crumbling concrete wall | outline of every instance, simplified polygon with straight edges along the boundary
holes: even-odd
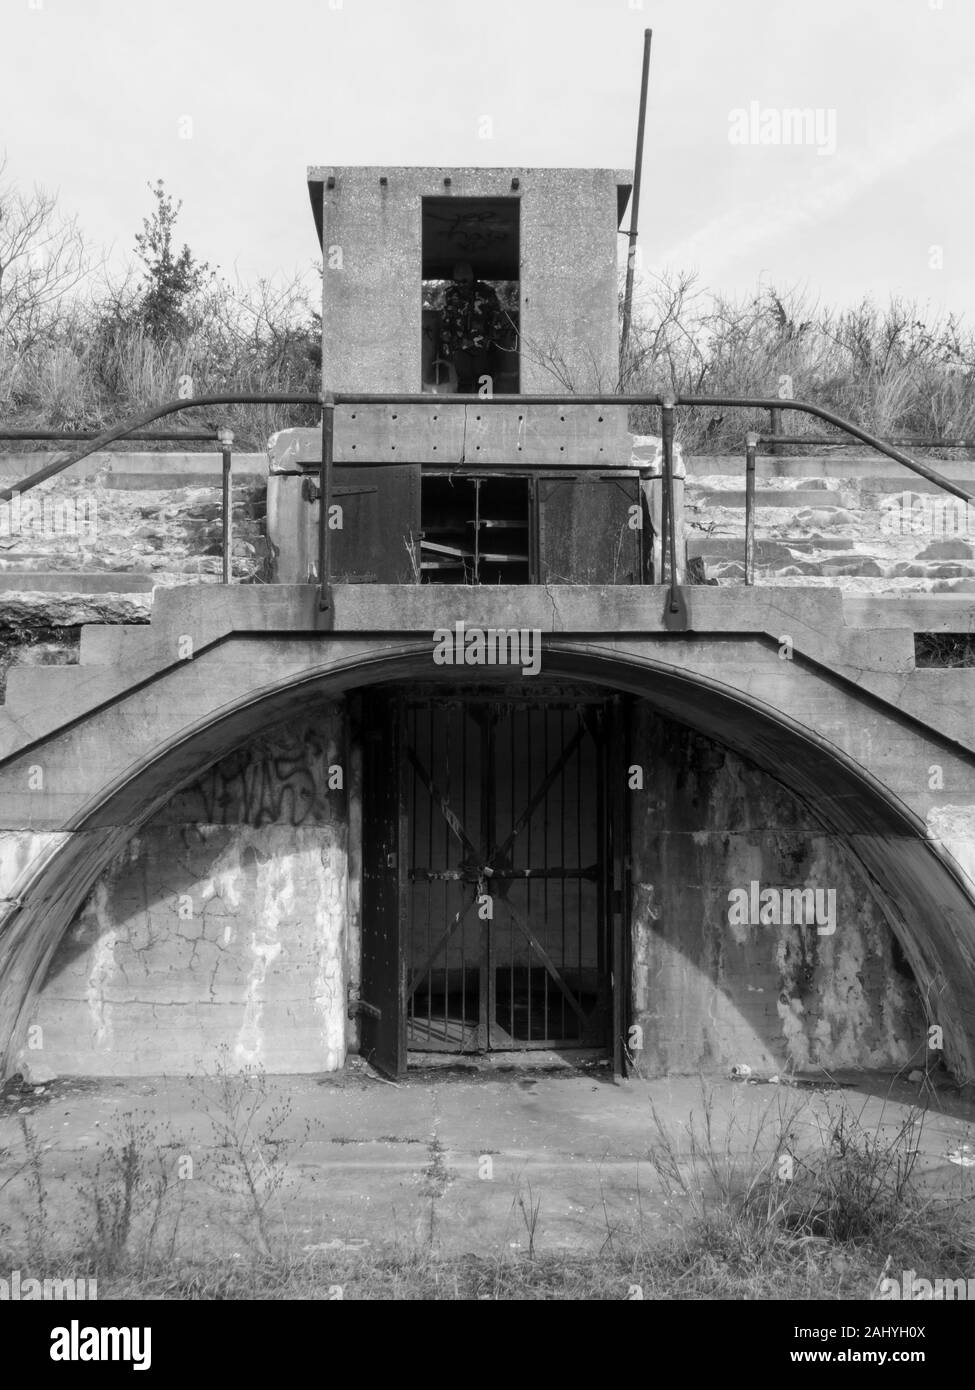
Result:
[[[326,706],[313,726],[273,730],[215,767],[147,824],[97,883],[54,958],[33,1022],[42,1029],[44,1062],[62,1074],[124,1075],[197,1071],[227,1049],[234,1065],[258,1064],[274,1072],[331,1071],[344,1063],[347,961],[347,798],[344,712],[338,704]]]
[[[632,790],[632,1002],[636,1068],[644,1074],[685,1073],[742,1063],[764,1070],[863,1067],[885,1068],[924,1063],[926,1026],[913,980],[866,879],[840,840],[824,833],[808,810],[783,786],[706,738],[660,717],[638,701],[632,726],[631,763],[644,771],[644,790]],[[807,912],[799,923],[774,922],[776,897],[760,897],[768,889],[820,889],[820,913]]]

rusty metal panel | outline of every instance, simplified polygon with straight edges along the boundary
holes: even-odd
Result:
[[[334,456],[335,462],[372,464],[406,462],[449,465],[464,462],[464,406],[445,407],[442,397],[435,397],[430,405],[338,405],[335,410]]]
[[[639,483],[637,479],[580,477],[574,478],[540,478],[537,483],[539,554],[539,582],[581,584],[634,584],[640,582],[640,530],[631,526],[632,508],[640,508]]]
[[[331,531],[331,578],[334,582],[412,583],[416,579],[409,546],[419,544],[420,518],[420,469],[418,465],[406,467],[335,468],[331,503],[342,507],[342,527]],[[316,529],[318,503],[308,509]]]

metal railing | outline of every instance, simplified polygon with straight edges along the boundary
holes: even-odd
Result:
[[[221,447],[223,475],[221,529],[222,574],[224,583],[230,583],[232,536],[232,484],[231,480],[232,460],[231,454],[232,436],[228,440],[224,431],[214,428],[207,431],[184,430],[171,432],[135,430],[127,434],[124,438],[141,441],[196,443],[206,442],[219,443]],[[0,441],[96,441],[102,437],[91,431],[69,431],[10,429],[0,431]],[[11,492],[18,495],[26,488],[12,488]],[[3,500],[10,500],[5,491]]]
[[[770,434],[746,433],[745,539],[744,583],[751,586],[754,582],[755,554],[755,516],[756,456],[762,449],[774,457],[779,457],[778,448],[784,445],[821,448],[826,447],[853,448],[862,442],[857,438],[846,439],[834,436],[796,435],[776,433],[781,426],[779,409],[770,411],[772,430]],[[906,436],[884,442],[893,448],[956,449],[975,450],[975,440],[953,439],[931,439],[915,436]]]
[[[669,571],[660,577],[669,579],[668,615],[679,625],[683,615],[677,563],[676,513],[674,490],[674,445],[678,407],[768,410],[772,419],[781,419],[779,412],[789,410],[803,413],[831,425],[961,499],[975,502],[975,494],[858,426],[817,405],[806,402],[768,398],[626,394],[458,395],[437,398],[439,408],[452,404],[481,406],[592,405],[603,407],[657,407],[661,413],[662,469],[661,558],[667,558]],[[329,608],[329,536],[327,522],[334,468],[334,412],[339,405],[430,405],[430,397],[423,393],[362,393],[336,392],[323,395],[323,443],[320,476],[320,498],[318,547],[321,609]],[[754,503],[755,457],[752,451],[750,464],[746,439],[746,582],[750,583],[754,565]],[[592,471],[593,464],[581,464],[578,469]],[[754,451],[758,448],[759,436],[755,435]]]
[[[232,461],[233,433],[228,428],[214,426],[205,431],[149,431],[144,427],[156,420],[194,406],[225,404],[286,404],[321,405],[319,396],[234,394],[229,396],[209,396],[169,402],[99,434],[88,431],[63,431],[14,429],[0,430],[0,441],[85,441],[87,446],[63,459],[55,459],[14,486],[0,489],[0,502],[8,502],[60,473],[89,456],[122,439],[169,442],[210,442],[218,444],[221,455],[221,561],[222,583],[229,584],[232,578]]]
[[[677,408],[722,408],[767,411],[774,422],[787,410],[817,418],[967,503],[975,501],[975,494],[917,459],[910,458],[896,444],[881,440],[859,426],[814,403],[763,397],[561,393],[532,395],[494,395],[458,394],[435,397],[437,408],[511,406],[580,406],[656,408],[661,411],[662,469],[661,552],[663,572],[659,579],[669,583],[668,614],[679,622],[683,609],[677,562],[674,451]],[[86,447],[42,467],[13,488],[0,489],[0,502],[11,500],[120,439],[139,437],[148,425],[167,416],[202,406],[250,404],[316,406],[322,409],[322,455],[320,467],[318,550],[319,609],[330,609],[330,543],[328,522],[333,486],[335,459],[335,409],[345,405],[432,405],[431,395],[421,392],[377,393],[327,392],[322,395],[273,393],[230,393],[169,401],[86,440]],[[746,500],[746,583],[753,569],[755,460],[762,437],[755,431],[746,436],[745,480]],[[220,430],[210,437],[220,441],[224,460],[223,487],[224,582],[229,582],[230,450]],[[8,431],[0,437],[35,438],[78,437],[44,432],[33,434]],[[594,471],[593,463],[551,465],[561,471]],[[478,473],[478,465],[460,465],[457,472]],[[801,442],[797,436],[782,436],[782,442]]]
[[[790,445],[808,447],[855,447],[859,441],[843,439],[832,436],[815,436],[778,434],[774,433],[759,436],[759,445],[777,446]],[[975,450],[975,440],[929,439],[913,436],[906,436],[885,441],[898,448],[949,449]]]

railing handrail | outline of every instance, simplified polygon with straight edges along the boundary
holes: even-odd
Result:
[[[0,441],[35,440],[52,441],[65,440],[94,440],[100,438],[99,434],[92,430],[83,431],[39,429],[9,429],[0,431]],[[197,442],[217,442],[218,436],[216,428],[208,432],[186,430],[169,432],[153,431],[133,431],[124,437],[142,440],[157,440],[170,442],[183,440]]]
[[[759,445],[790,445],[816,447],[824,446],[837,447],[854,447],[859,441],[826,436],[762,434],[758,440]],[[956,449],[975,449],[975,439],[929,439],[919,436],[904,436],[884,441],[893,446],[899,448],[909,447],[931,449],[941,448]]]
[[[746,409],[772,412],[773,423],[788,409],[822,420],[967,503],[975,502],[975,494],[857,425],[814,403],[777,397],[710,396],[638,393],[545,393],[534,395],[496,394],[454,394],[445,398],[422,392],[388,392],[258,393],[244,392],[174,399],[111,427],[63,459],[54,460],[12,487],[0,489],[0,501],[8,502],[118,440],[129,437],[159,419],[189,409],[219,405],[314,405],[322,408],[322,447],[319,529],[319,566],[320,608],[327,609],[329,579],[327,518],[332,490],[335,408],[342,405],[423,405],[440,408],[455,405],[532,407],[543,405],[657,408],[661,410],[665,539],[661,560],[670,551],[670,614],[678,614],[680,607],[677,578],[673,466],[674,412],[677,407]],[[224,533],[226,538],[229,501],[228,449],[224,449]],[[228,578],[229,556],[224,554],[224,578]]]
[[[661,408],[667,398],[658,394],[629,393],[553,394],[525,395],[499,394],[483,396],[470,394],[435,397],[423,392],[381,393],[334,392],[316,396],[309,393],[233,393],[172,400],[110,428],[61,461],[56,460],[21,481],[17,487],[0,489],[0,501],[9,501],[15,493],[22,494],[115,441],[128,436],[160,418],[188,409],[205,406],[235,404],[283,404],[329,406],[361,404],[514,405],[584,405]],[[965,501],[975,501],[974,494],[841,416],[810,402],[778,398],[722,396],[677,396],[673,398],[675,406],[732,408],[766,410],[790,410],[814,416],[843,431]]]
[[[172,400],[120,423],[89,441],[86,447],[71,454],[65,459],[53,461],[21,481],[16,487],[0,489],[0,501],[10,501],[16,495],[20,495],[102,449],[108,444],[141,430],[156,420],[183,410],[203,406],[237,404],[275,404],[322,405],[321,395],[282,393],[232,393]]]

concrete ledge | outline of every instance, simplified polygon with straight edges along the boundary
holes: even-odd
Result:
[[[868,628],[883,626],[908,627],[914,632],[975,632],[975,595],[956,596],[952,594],[905,594],[873,595],[847,591],[843,595],[842,607],[845,622],[850,626]]]
[[[757,477],[861,479],[896,480],[899,486],[893,490],[940,491],[937,487],[905,467],[876,451],[860,452],[839,447],[833,452],[797,457],[759,455],[756,461]],[[693,486],[696,479],[709,476],[736,476],[744,480],[745,470],[744,447],[740,455],[715,455],[685,456],[688,483]],[[962,458],[941,459],[926,457],[923,461],[946,477],[963,484],[971,483],[973,461]]]
[[[218,448],[204,447],[200,452],[109,450],[99,451],[67,469],[59,477],[76,479],[115,474],[157,474],[161,472],[178,475],[191,474],[211,474],[219,480],[222,475],[222,459]],[[66,441],[61,450],[20,453],[0,453],[0,480],[14,480],[25,478],[71,450],[82,446],[80,441]],[[267,478],[268,462],[265,452],[245,453],[233,454],[233,474],[251,474]]]
[[[155,586],[155,579],[149,574],[93,570],[89,571],[0,571],[0,611],[2,611],[3,593],[49,593],[74,594],[151,592]]]
[[[913,630],[910,626],[861,629],[843,624],[843,596],[834,589],[692,587],[681,592],[689,613],[686,633],[668,629],[668,590],[660,587],[525,586],[515,587],[345,585],[332,588],[332,610],[321,614],[315,585],[192,586],[158,590],[151,627],[88,629],[82,635],[81,664],[57,669],[22,667],[11,672],[2,751],[5,757],[101,705],[122,699],[135,684],[151,682],[221,644],[216,667],[235,674],[255,658],[255,645],[224,641],[231,637],[263,637],[261,663],[279,651],[286,667],[302,666],[301,648],[314,639],[304,661],[328,661],[350,642],[380,655],[394,643],[419,639],[428,650],[434,631],[462,622],[468,627],[534,629],[551,638],[614,643],[628,638],[653,649],[660,659],[696,660],[707,666],[719,665],[723,680],[747,689],[756,674],[756,654],[765,650],[777,669],[789,673],[789,663],[776,661],[778,646],[892,706],[892,711],[921,719],[933,731],[971,747],[968,672],[914,672]],[[735,657],[735,638],[750,639]],[[917,680],[932,674],[941,680]]]

